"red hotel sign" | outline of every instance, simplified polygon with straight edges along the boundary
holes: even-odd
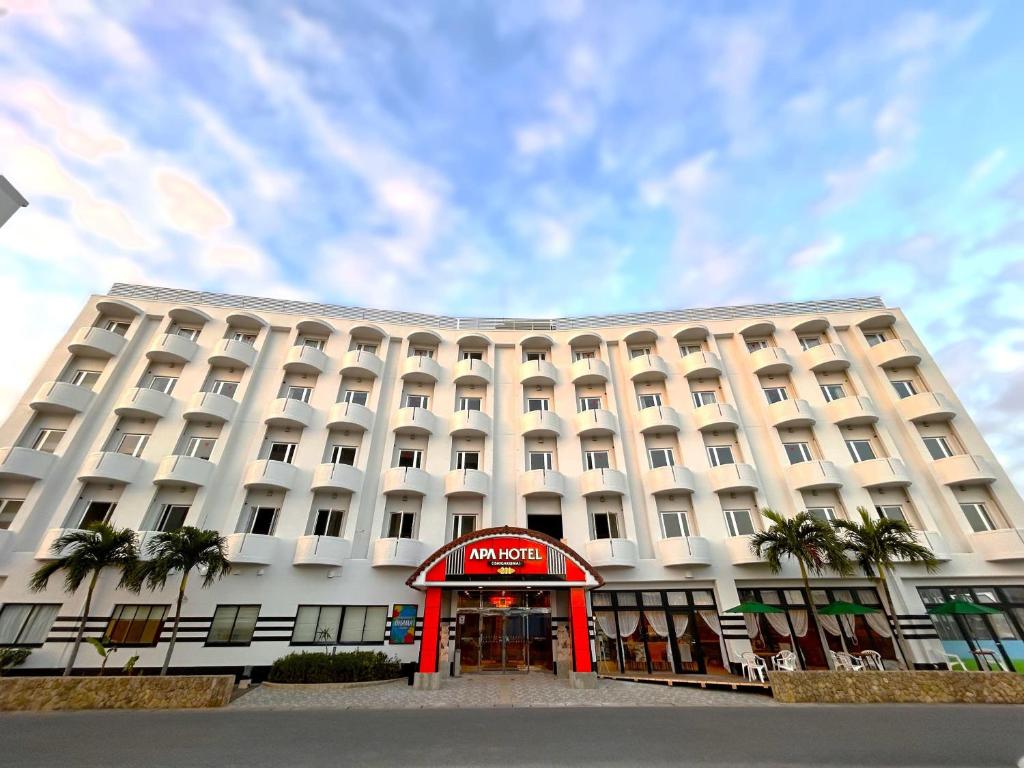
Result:
[[[463,549],[463,573],[467,575],[492,574],[507,576],[515,574],[526,575],[548,574],[548,564],[547,547],[540,543],[516,537],[496,537],[468,543]]]

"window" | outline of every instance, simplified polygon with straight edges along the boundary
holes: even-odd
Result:
[[[167,394],[171,394],[177,382],[177,377],[163,376],[151,376],[149,383],[148,388]]]
[[[251,506],[243,533],[248,533],[262,535],[273,535],[275,527],[278,510],[277,508],[266,506]]]
[[[286,394],[286,398],[296,400],[307,404],[312,391],[312,387],[292,386],[288,386]]]
[[[877,505],[875,509],[878,518],[907,522],[901,505]]]
[[[415,407],[424,408],[428,408],[428,396],[424,395],[411,394],[407,394],[405,398],[405,407],[417,408]]]
[[[323,351],[326,341],[325,339],[321,338],[303,337],[299,345],[309,348]]]
[[[838,519],[835,509],[832,507],[807,507],[807,512],[813,517],[824,522],[831,522]]]
[[[811,461],[811,454],[807,443],[801,442],[789,442],[783,444],[786,454],[790,464],[796,464],[804,462]]]
[[[435,350],[427,348],[413,348],[411,356],[432,359]]]
[[[595,359],[596,355],[595,351],[574,351],[573,354],[574,361],[577,361],[591,359]]]
[[[13,521],[24,502],[24,499],[0,499],[0,530],[8,530]]]
[[[190,341],[196,341],[200,333],[200,329],[192,327],[177,327],[173,334],[183,337]]]
[[[35,440],[32,445],[32,449],[47,453],[54,453],[56,449],[66,432],[66,430],[60,429],[40,429]]]
[[[886,341],[885,333],[877,332],[867,332],[864,334],[868,345],[873,347]]]
[[[629,349],[629,355],[631,359],[651,354],[651,347],[634,347]]]
[[[527,401],[527,412],[538,411],[545,411],[549,410],[549,400],[546,398],[529,398]]]
[[[312,535],[323,536],[340,537],[343,524],[344,510],[338,509],[317,509],[314,521]]]
[[[94,523],[101,522],[107,522],[116,506],[116,502],[98,501],[88,501],[85,506],[85,510],[76,528],[83,529]]]
[[[461,353],[461,360],[476,360],[481,361],[484,354],[480,351],[473,351],[463,350]]]
[[[242,331],[236,331],[230,336],[231,340],[252,346],[256,339],[256,334]]]
[[[115,452],[136,457],[140,456],[148,440],[149,435],[128,433],[122,435]]]
[[[664,538],[676,538],[687,537],[690,535],[687,515],[686,511],[662,511],[660,515],[662,527],[662,531]]]
[[[606,512],[597,512],[592,517],[593,528],[592,539],[603,539],[618,538],[619,534],[617,518],[617,514]]]
[[[216,443],[216,438],[198,437],[191,437],[185,449],[185,455],[206,460],[210,459]]]
[[[164,532],[169,532],[179,530],[184,524],[190,508],[188,505],[180,505],[164,504],[161,508],[156,524],[155,529]]]
[[[674,465],[673,449],[669,448],[652,448],[648,450],[650,465],[652,468],[656,468]]]
[[[589,410],[596,410],[602,408],[602,401],[600,397],[579,397],[579,411],[581,412]]]
[[[763,391],[769,404],[773,404],[779,402],[784,401],[788,399],[788,393],[785,387],[764,387]]]
[[[101,374],[99,371],[86,370],[80,369],[75,371],[70,382],[71,384],[89,389],[92,389]]]
[[[477,526],[476,522],[478,517],[474,514],[454,514],[453,519],[452,538],[453,540],[476,530]]]
[[[407,511],[395,511],[390,513],[386,537],[391,538],[413,539],[415,517],[415,513]]]
[[[372,343],[356,342],[354,346],[354,351],[376,354],[377,349],[377,345]]]
[[[861,439],[862,440],[847,440],[846,444],[852,458],[855,463],[874,459],[876,457],[870,441]]]
[[[652,407],[657,407],[662,405],[662,399],[660,393],[651,393],[649,394],[642,394],[638,396],[640,410]]]
[[[357,450],[356,446],[334,445],[332,447],[330,462],[334,464],[340,464],[353,466],[355,462]]]
[[[845,397],[846,395],[842,384],[821,384],[820,388],[826,402],[831,402]]]
[[[476,451],[458,451],[456,454],[456,469],[464,470],[466,469],[479,470],[480,453]]]
[[[482,398],[478,397],[459,397],[458,411],[477,411],[481,410]]]
[[[136,605],[123,604],[115,606],[104,635],[112,644],[132,646],[155,646],[159,639],[160,632],[168,606],[158,605]]]
[[[731,464],[735,463],[732,446],[725,445],[719,446],[707,446],[707,450],[710,462],[712,467]]]
[[[754,530],[749,509],[730,509],[724,511],[728,531],[730,536],[749,535],[753,534]]]
[[[526,352],[526,361],[542,361],[546,360],[546,352]]]
[[[694,405],[697,408],[701,407],[705,405],[715,404],[717,401],[716,393],[713,391],[696,391],[691,393]]]
[[[342,606],[327,606],[308,605],[298,607],[291,641],[292,645],[315,644],[336,644],[339,638],[343,608]]]
[[[422,456],[422,451],[418,449],[400,449],[398,457],[398,467],[417,468],[421,468]]]
[[[58,614],[60,604],[6,603],[0,610],[0,646],[39,646],[44,643],[51,627]]]
[[[996,526],[993,523],[987,511],[985,504],[981,503],[961,503],[960,507],[974,532],[981,532],[995,530]]]
[[[609,468],[609,455],[608,451],[587,451],[584,453],[585,463],[585,468],[588,470]]]
[[[206,641],[206,645],[249,645],[252,639],[260,610],[260,605],[217,605]]]
[[[341,402],[349,403],[366,406],[368,399],[368,391],[350,390],[345,390],[342,394]]]
[[[291,463],[293,458],[296,446],[296,443],[272,442],[270,450],[267,459],[275,461],[281,461],[287,463]]]
[[[339,640],[340,644],[356,644],[383,643],[385,636],[386,614],[387,606],[345,606],[344,615]]]
[[[530,451],[528,458],[528,468],[531,470],[552,470],[552,452],[546,452]]]
[[[803,337],[799,337],[800,344],[803,350],[807,350],[819,346],[822,342],[820,336],[807,336]]]
[[[917,394],[916,388],[912,380],[895,380],[891,382],[899,398],[903,399]]]
[[[766,349],[768,345],[767,341],[763,340],[756,340],[752,341],[748,341],[746,344],[748,351],[752,353],[761,350]]]
[[[937,460],[949,457],[955,454],[949,445],[946,437],[938,437],[924,437],[923,441],[929,453],[933,459]]]
[[[222,395],[229,398],[234,398],[238,386],[238,382],[222,380],[215,380],[211,391],[216,394]]]
[[[121,336],[125,335],[130,326],[130,322],[110,320],[106,323],[104,327],[107,331],[114,333]]]
[[[686,356],[697,353],[702,351],[702,347],[699,345],[680,345],[679,348],[681,356]]]

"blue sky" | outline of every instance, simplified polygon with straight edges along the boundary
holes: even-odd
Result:
[[[0,375],[0,407],[11,403],[88,294],[119,280],[461,314],[555,315],[877,294],[905,309],[1010,471],[1024,470],[1024,219],[1023,3],[657,2],[258,2],[178,3],[6,0],[0,20],[0,169],[32,202],[0,232],[0,317],[14,365]]]

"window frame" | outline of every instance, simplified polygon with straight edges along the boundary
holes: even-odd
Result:
[[[833,402],[837,400],[842,399],[848,396],[842,383],[829,383],[827,384],[819,384],[819,388],[826,403]],[[842,394],[836,397],[831,394],[830,389],[837,386]]]
[[[607,540],[622,538],[620,531],[619,516],[617,512],[599,511],[595,511],[590,514],[590,532],[592,541]],[[609,535],[605,536],[599,536],[598,523],[598,519],[604,519],[606,528]]]
[[[385,532],[383,538],[415,540],[417,536],[416,524],[418,515],[415,511],[400,509],[389,511],[387,516]],[[392,535],[392,532],[395,528],[394,519],[401,518],[397,530],[397,535]],[[408,520],[408,535],[403,535],[406,531],[406,520]]]
[[[479,470],[481,463],[481,450],[458,450],[455,455],[455,470]],[[466,459],[471,456],[475,456],[475,467],[466,467]]]
[[[650,469],[656,469],[664,467],[671,467],[675,466],[674,457],[674,449],[671,447],[660,447],[656,448],[648,448],[647,450]],[[655,454],[662,454],[667,461],[662,464],[656,464],[654,458]]]
[[[153,375],[151,374],[146,388],[151,390],[160,392],[167,395],[171,395],[177,384],[179,377],[163,375]],[[165,382],[163,386],[157,386],[157,382],[164,380]]]
[[[270,442],[270,447],[267,454],[267,461],[279,461],[290,464],[292,463],[298,443],[278,441],[275,440]],[[273,452],[279,447],[283,447],[285,452],[285,458],[281,459],[277,459],[273,458]]]
[[[958,502],[961,511],[974,533],[984,533],[998,529],[987,508],[986,504],[982,502]],[[971,508],[974,513],[978,515],[978,521],[984,526],[980,528],[976,527],[967,508]]]
[[[611,460],[610,462],[611,451],[604,449],[596,450],[584,450],[584,467],[585,471],[605,469],[611,469]],[[608,466],[597,466],[601,461],[601,456]]]
[[[604,405],[602,396],[586,396],[577,396],[578,411],[580,413],[592,410],[602,410]],[[591,407],[591,403],[593,403],[596,402],[596,406]]]
[[[854,463],[860,463],[866,461],[870,461],[878,458],[871,440],[863,438],[855,438],[853,439],[846,439],[845,442],[848,450]],[[871,454],[869,458],[862,458],[855,449],[855,445],[861,444],[866,445]]]
[[[36,437],[32,444],[32,450],[50,454],[55,454],[56,450],[66,433],[67,429],[40,428],[37,433]],[[52,435],[59,435],[53,446],[53,450],[46,451],[43,446]]]
[[[796,464],[809,462],[814,460],[808,443],[804,441],[794,441],[792,442],[782,442],[784,451],[791,466]],[[800,461],[794,461],[794,456],[789,449],[796,448],[800,457]]]
[[[398,453],[395,459],[396,462],[395,467],[402,468],[410,468],[421,469],[423,460],[423,449],[415,448],[399,448]],[[412,454],[413,463],[406,465],[401,464],[402,454],[407,452]]]
[[[211,619],[204,645],[208,647],[247,647],[252,644],[258,624],[261,604],[254,604],[232,603],[228,604],[219,604],[215,606],[214,614]],[[231,622],[231,627],[227,635],[228,639],[223,641],[214,641],[210,638],[217,620],[217,614],[225,609],[234,609],[235,612]],[[253,618],[252,628],[246,641],[231,640],[238,626],[239,615],[243,609],[252,609],[256,608],[256,614]]]
[[[334,538],[343,538],[345,521],[347,510],[330,507],[319,507],[315,509],[309,535],[320,536]],[[323,531],[318,533],[317,530],[320,526],[321,520],[322,515],[324,519]],[[330,533],[332,529],[336,529],[337,533]]]
[[[93,505],[98,505],[105,504],[109,506],[104,516],[101,520],[94,520],[86,524],[87,525],[97,522],[109,522],[113,514],[117,507],[117,501],[107,501],[92,499],[85,500],[83,511],[78,517],[78,523],[73,527],[80,530],[85,529],[83,524]]]
[[[102,372],[88,369],[75,369],[70,381],[68,383],[88,389],[92,391],[94,386],[102,375]],[[96,376],[86,383],[82,383],[92,375]]]
[[[789,400],[787,387],[783,385],[784,386],[762,387],[762,390],[766,398],[767,403],[771,405]],[[773,399],[774,397],[778,399]]]
[[[737,463],[735,453],[731,444],[725,444],[723,445],[706,445],[706,451],[711,467],[715,467],[733,465]],[[730,461],[726,462],[722,462],[718,457],[718,452],[723,449],[728,449]]]
[[[159,513],[154,525],[153,530],[164,532],[168,532],[178,530],[183,527],[187,519],[191,506],[190,504],[179,504],[165,503],[161,505]],[[184,514],[181,517],[181,524],[174,528],[168,528],[166,525],[174,510],[184,510]]]
[[[142,433],[121,433],[121,434],[114,452],[125,455],[137,458],[141,456],[148,442],[150,435]],[[136,443],[133,449],[129,451],[122,450],[125,446],[126,440],[135,439]]]
[[[527,451],[527,471],[553,471],[553,451]],[[533,467],[533,457],[540,456],[547,457],[544,462],[545,466],[541,467]]]
[[[644,410],[653,407],[660,407],[663,405],[662,398],[660,393],[655,392],[653,393],[639,393],[637,394],[639,410]],[[652,402],[648,405],[644,405],[644,398],[649,398]]]
[[[662,536],[665,539],[688,538],[692,535],[688,519],[689,513],[685,510],[662,510],[658,512]],[[680,535],[670,535],[666,523],[667,518],[676,520],[680,530]]]
[[[751,535],[758,532],[753,522],[753,516],[749,508],[737,508],[735,509],[722,509],[725,517],[727,531],[730,537],[743,536]],[[751,529],[751,533],[743,533],[739,532],[739,527],[736,523],[738,519],[738,513],[743,513],[746,517]]]
[[[936,461],[957,455],[950,444],[947,436],[922,436],[922,440],[931,458]],[[933,445],[937,450],[933,451]],[[936,455],[937,452],[942,455]]]
[[[482,411],[482,402],[483,398],[479,396],[460,396],[458,400],[458,406],[457,410],[460,412],[465,411]],[[472,401],[476,401],[476,408],[467,407]]]
[[[122,603],[115,604],[108,619],[103,635],[111,644],[121,648],[136,648],[155,647],[159,644],[169,609],[169,604],[144,604]],[[119,640],[114,634],[117,624],[125,622],[128,626],[123,632],[130,638],[133,633],[133,625],[141,622],[144,626],[140,639],[136,641]],[[145,640],[153,609],[161,609],[161,615],[152,631],[153,637],[149,640]],[[137,615],[141,609],[148,609],[147,618],[140,620]],[[134,610],[134,615],[129,619],[122,618],[127,610]]]
[[[191,436],[186,444],[183,455],[202,460],[211,460],[212,454],[215,449],[218,438],[214,437]],[[198,456],[200,446],[208,442],[210,445],[209,456]]]
[[[913,380],[911,379],[902,379],[898,380],[889,380],[899,399],[905,399],[919,394]]]
[[[691,391],[691,399],[695,408],[698,408],[718,403],[717,396],[717,392],[714,390],[701,390],[699,391]],[[704,402],[706,396],[710,396],[710,401]]]
[[[404,403],[403,407],[408,408],[416,408],[429,409],[429,395],[406,393],[404,396]],[[417,402],[417,404],[412,404],[413,400]]]
[[[478,530],[479,515],[474,513],[452,513],[452,519],[450,541],[453,541],[463,536]],[[471,520],[471,526],[469,530],[464,530],[464,525],[459,521]]]
[[[545,397],[543,398],[527,398],[526,403],[526,413],[537,411],[543,412],[550,410],[550,399]],[[534,402],[540,403],[542,407],[538,408],[531,408],[530,404]]]
[[[217,394],[233,400],[240,384],[240,382],[228,380],[220,380],[218,379],[213,381],[213,384],[210,393]],[[230,394],[225,394],[223,390],[226,387],[233,387],[233,388]]]
[[[331,448],[330,460],[329,463],[336,465],[340,465],[355,466],[358,456],[358,446],[342,444],[333,444]],[[351,462],[340,461],[346,451],[351,451]]]
[[[346,389],[342,393],[340,401],[349,404],[354,404],[366,407],[369,399],[369,392],[365,390],[350,390]],[[362,402],[356,402],[357,396],[362,395]]]
[[[25,498],[3,497],[0,500],[0,530],[9,530],[20,509],[24,506]],[[12,505],[16,505],[12,512],[10,508]]]
[[[275,536],[276,527],[280,514],[280,507],[256,504],[249,504],[246,522],[241,532],[250,535],[258,535]],[[264,533],[259,533],[254,530],[261,510],[271,510],[271,518],[268,532]]]
[[[53,630],[53,626],[59,615],[62,604],[58,603],[44,603],[16,602],[12,601],[0,604],[0,619],[2,619],[3,613],[10,608],[19,608],[25,606],[30,606],[29,611],[22,622],[15,636],[14,642],[0,642],[0,647],[5,648],[12,647],[37,648],[45,645],[50,634]],[[37,641],[24,639],[26,628],[30,628],[39,609],[52,609],[52,616],[45,630],[42,634],[42,638]]]
[[[287,385],[284,395],[284,399],[295,400],[303,403],[308,404],[314,388],[310,386],[292,385]],[[299,393],[299,397],[294,396],[295,393]]]

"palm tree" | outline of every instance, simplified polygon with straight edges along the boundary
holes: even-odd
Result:
[[[202,588],[208,587],[230,570],[230,564],[226,556],[226,540],[215,530],[206,530],[188,526],[175,530],[156,534],[147,546],[148,559],[139,563],[133,575],[131,587],[137,591],[145,584],[150,590],[162,589],[171,575],[177,572],[181,573],[171,638],[160,674],[166,676],[177,638],[185,592],[191,571],[198,568],[203,575]]]
[[[73,594],[88,578],[88,586],[81,619],[71,652],[62,675],[70,676],[83,639],[85,627],[99,575],[105,569],[111,567],[118,568],[121,572],[118,588],[128,586],[137,561],[136,533],[129,528],[117,529],[104,522],[95,522],[83,529],[68,530],[54,541],[50,551],[56,557],[36,570],[30,579],[29,586],[34,593],[46,589],[50,577],[60,571],[65,571],[64,590]]]
[[[845,577],[852,572],[852,565],[845,552],[844,547],[832,526],[804,511],[789,519],[768,508],[763,508],[762,513],[772,524],[767,530],[753,534],[750,543],[751,551],[757,556],[764,559],[772,573],[778,574],[782,569],[784,559],[794,559],[798,564],[809,608],[814,620],[823,649],[828,648],[811,590],[809,574],[820,575],[832,570]]]
[[[833,524],[839,531],[843,545],[867,576],[873,580],[885,604],[885,610],[893,617],[898,647],[905,663],[910,664],[910,658],[905,638],[896,618],[895,607],[887,580],[887,574],[892,573],[896,562],[916,563],[923,564],[929,573],[935,572],[939,564],[931,549],[918,541],[913,531],[905,521],[885,518],[874,519],[865,508],[859,507],[860,522],[836,519]]]

